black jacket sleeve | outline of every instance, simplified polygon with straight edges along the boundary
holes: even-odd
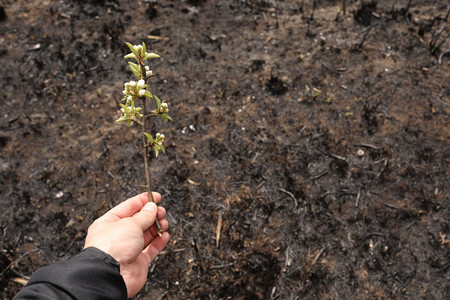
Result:
[[[79,300],[100,299],[127,299],[127,293],[126,286],[119,270],[119,263],[111,256],[96,248],[90,247],[80,253],[65,261],[60,262],[44,267],[38,269],[27,284],[12,300],[33,299],[75,299]]]

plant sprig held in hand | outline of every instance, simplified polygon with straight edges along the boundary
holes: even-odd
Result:
[[[155,75],[145,63],[148,59],[159,58],[160,56],[154,53],[147,53],[146,44],[137,45],[133,45],[127,42],[126,44],[132,52],[124,56],[125,59],[135,59],[137,63],[132,62],[128,62],[130,68],[137,79],[125,83],[124,86],[122,103],[120,103],[122,115],[116,122],[125,122],[129,127],[134,123],[141,126],[142,140],[144,155],[144,162],[146,182],[143,186],[148,193],[149,201],[154,202],[151,191],[150,172],[148,163],[149,159],[149,153],[152,149],[157,157],[161,151],[165,154],[165,149],[163,145],[165,137],[162,133],[156,133],[154,138],[147,130],[147,120],[152,117],[159,117],[165,122],[172,119],[168,114],[169,111],[167,103],[159,99],[148,90],[149,86],[147,80]],[[161,235],[163,231],[157,219],[156,224],[158,235]],[[154,110],[149,110],[148,105],[153,100],[156,107]],[[141,101],[142,107],[136,105],[136,101]]]

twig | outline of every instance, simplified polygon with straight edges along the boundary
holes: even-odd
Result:
[[[160,252],[160,255],[164,255],[172,252],[175,253],[182,252],[186,251],[186,248],[178,248],[180,249],[170,250],[172,251],[167,251],[165,250]]]
[[[353,146],[358,147],[363,147],[370,148],[376,150],[381,150],[382,148],[383,147],[379,147],[371,144],[359,143],[355,143],[357,144],[353,144]]]
[[[448,50],[447,50],[443,52],[439,55],[438,62],[440,66],[442,63],[442,59],[446,54],[450,54],[450,49]]]
[[[337,73],[342,72],[348,71],[347,70],[347,68],[343,67],[337,68],[333,66],[330,67],[329,65],[322,61],[321,63],[324,67],[330,71],[331,71],[337,74]]]
[[[278,188],[278,190],[287,194],[293,199],[295,206],[296,208],[298,205],[297,201],[296,199],[294,195],[292,195],[294,194],[282,188]]]
[[[315,265],[317,262],[319,258],[325,250],[327,248],[323,247],[318,253],[315,257],[313,261],[312,260],[312,265]]]
[[[444,244],[450,243],[450,239],[446,239],[446,238],[445,234],[443,234],[440,232],[441,243]]]
[[[222,222],[222,211],[219,211],[218,222],[216,230],[216,247],[218,248],[219,246],[221,234]]]
[[[360,198],[361,196],[361,190],[358,190],[357,198],[356,199],[355,203],[355,207],[358,207]]]
[[[356,49],[359,50],[361,50],[364,43],[366,39],[368,34],[370,31],[375,25],[375,24],[370,26],[364,30],[365,32],[365,33],[362,40],[359,45],[358,45]]]
[[[195,239],[193,239],[192,244],[194,247],[196,253],[199,259],[202,272],[203,271],[205,271],[205,268],[203,258],[198,247]]]
[[[412,0],[409,0],[409,1],[406,8],[405,9],[403,13],[405,15],[406,15],[410,8],[410,7]]]
[[[373,236],[386,237],[386,235],[382,233],[378,232],[371,232],[373,233],[369,233],[365,235],[365,239],[367,239]]]
[[[7,124],[12,124],[13,123],[19,119],[19,116],[16,116],[12,118],[7,121],[9,123]]]
[[[391,204],[385,203],[384,205],[387,207],[394,209],[402,209],[399,207],[395,206]]]
[[[230,267],[234,265],[234,263],[230,263],[226,264],[213,266],[210,266],[209,269],[218,269]]]
[[[170,40],[170,38],[165,36],[164,36],[148,35],[147,38],[152,39],[158,40],[162,40],[166,41]]]
[[[23,254],[13,261],[1,272],[0,273],[0,278],[2,278],[5,273],[14,265],[24,258],[32,253],[33,253],[39,250],[40,249],[34,249],[29,251],[28,251]]]
[[[377,180],[380,177],[383,172],[387,169],[388,163],[388,159],[384,159],[384,164],[381,168],[381,169],[376,176]]]
[[[65,249],[66,250],[58,254],[58,257],[62,257],[62,256],[66,255],[73,246],[75,241],[73,239],[69,246]],[[99,192],[98,190],[97,193]]]
[[[297,259],[296,258],[289,246],[286,248],[285,255],[285,262],[284,266],[286,267],[290,267],[292,264],[293,259]]]
[[[146,182],[145,188],[148,194],[149,203],[150,202],[156,203],[152,195],[151,185],[150,180],[150,172],[148,164],[149,146],[143,133],[146,132],[146,125],[147,121],[146,112],[146,98],[145,95],[142,99],[143,107],[142,130],[142,136],[144,155],[144,163]],[[158,219],[156,217],[155,222],[157,233],[160,236],[162,236],[163,231]],[[145,67],[143,61],[140,61],[142,76],[142,78],[146,79]]]
[[[315,180],[319,179],[324,176],[328,174],[328,171],[324,171],[326,172],[317,175],[310,178],[311,180]]]
[[[345,157],[339,156],[335,154],[328,152],[317,147],[316,149],[323,154],[329,156],[333,158],[347,162],[347,159]]]
[[[314,16],[314,13],[316,9],[316,0],[314,0],[313,3],[313,7],[312,12],[310,18],[310,20],[313,20]]]

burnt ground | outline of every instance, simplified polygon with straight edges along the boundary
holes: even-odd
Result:
[[[162,194],[170,225],[171,239],[166,249],[150,267],[149,282],[137,299],[450,299],[450,245],[449,170],[450,50],[449,5],[446,0],[352,1],[185,0],[179,1],[83,0],[2,0],[0,11],[1,114],[0,119],[0,296],[9,300],[38,267],[69,257],[82,249],[86,228],[96,218],[124,199],[140,192],[144,172],[137,128],[113,123],[119,116],[117,105],[124,82],[132,78],[123,56],[129,51],[123,42],[145,43],[163,58],[153,61],[151,91],[170,104],[171,123],[156,122],[153,128],[165,133],[167,154],[151,160],[154,189]]]

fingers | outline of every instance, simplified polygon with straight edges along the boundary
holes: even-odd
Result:
[[[166,214],[166,209],[164,207],[160,206],[158,206],[157,214],[157,218],[160,219],[161,219],[165,218]]]
[[[134,222],[140,226],[143,232],[147,230],[150,226],[154,224],[157,216],[157,209],[158,209],[155,203],[151,202],[149,202],[142,208],[140,212],[136,213],[132,218]]]
[[[146,258],[148,264],[155,259],[155,258],[164,248],[169,240],[170,236],[168,232],[164,232],[160,238],[159,236],[152,241],[150,245],[143,250],[142,253]]]
[[[145,247],[151,243],[155,238],[159,236],[156,229],[156,226],[151,226],[149,229],[144,232],[144,247]],[[167,231],[169,226],[168,221],[164,219],[159,219],[160,224],[163,231]]]
[[[158,236],[156,226],[151,226],[149,229],[144,232],[144,243],[145,247],[152,242],[154,238]],[[166,216],[166,211],[164,207],[159,206],[157,212],[157,217],[160,223],[162,230],[165,231],[167,230],[169,226],[168,221],[163,218]]]
[[[147,193],[142,193],[135,196],[121,203],[113,208],[104,215],[115,219],[119,219],[132,216],[138,212],[143,208],[145,204],[149,202],[148,195]],[[153,197],[156,202],[159,202],[161,199],[161,194],[154,192],[152,192]]]

